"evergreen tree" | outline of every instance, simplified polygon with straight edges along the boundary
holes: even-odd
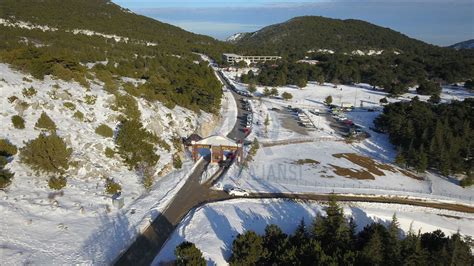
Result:
[[[252,231],[247,231],[243,234],[239,234],[233,242],[232,249],[232,255],[230,259],[230,265],[258,265],[262,258],[266,257],[267,252],[265,250],[263,246],[263,238]]]
[[[266,86],[263,91],[263,95],[267,97],[270,96],[271,96],[271,92]]]
[[[48,130],[53,132],[54,131],[56,130],[56,125],[52,119],[44,112],[42,112],[42,113],[35,125],[35,128]]]
[[[384,252],[385,254],[384,246],[382,238],[376,227],[376,229],[371,235],[369,240],[364,246],[362,252],[362,256],[364,257],[368,264],[373,265],[381,265],[384,263],[385,259]]]
[[[30,166],[33,170],[54,173],[62,173],[69,168],[69,163],[72,152],[72,149],[67,147],[67,146],[63,139],[58,136],[54,133],[49,135],[41,134],[35,139],[30,141],[21,149],[20,156],[21,161]]]
[[[333,100],[332,96],[330,95],[326,97],[324,103],[328,106],[330,106],[332,104]]]
[[[292,94],[287,92],[283,92],[282,95],[281,95],[284,100],[289,100],[293,98],[293,95]]]
[[[145,129],[141,123],[135,120],[125,120],[119,127],[116,139],[117,150],[119,154],[131,169],[139,170],[140,166],[153,167],[159,159],[159,155],[156,154],[154,145],[158,142],[157,137]]]
[[[352,230],[349,225],[344,216],[342,209],[332,197],[328,203],[328,207],[325,207],[326,217],[318,215],[315,219],[313,226],[313,235],[316,241],[320,241],[325,254],[334,258],[339,263],[350,263],[354,258],[352,242],[353,239]]]
[[[435,104],[441,103],[440,102],[441,100],[441,96],[440,98],[439,94],[433,94],[433,96],[432,94],[428,100],[428,102]]]
[[[263,245],[264,249],[268,252],[265,258],[265,263],[269,265],[278,264],[284,264],[284,256],[292,257],[284,251],[288,249],[288,238],[286,234],[284,234],[278,226],[271,224],[273,225],[268,225],[265,229],[265,234],[263,238]]]
[[[207,265],[206,261],[203,257],[202,253],[193,243],[185,241],[176,247],[175,251],[176,259],[176,265],[181,266],[203,266]]]
[[[255,93],[257,90],[256,85],[253,81],[249,83],[248,87],[248,91],[251,93]]]
[[[387,249],[387,263],[390,265],[399,265],[401,262],[400,251],[401,253],[400,242],[400,229],[398,220],[395,213],[394,213],[392,217],[392,220],[389,225],[387,229],[389,237],[388,236],[388,241],[386,249]]]
[[[278,89],[274,87],[273,87],[270,92],[271,97],[272,96],[276,96],[275,97],[279,95]]]
[[[454,234],[450,239],[448,248],[451,252],[451,259],[449,263],[451,265],[474,265],[474,257],[471,251],[471,249],[463,240],[462,242],[461,236],[458,231],[458,233]]]

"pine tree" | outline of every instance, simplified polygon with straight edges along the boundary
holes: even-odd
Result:
[[[255,93],[257,90],[256,85],[253,81],[249,83],[248,87],[248,91],[251,93]]]
[[[38,120],[35,125],[35,128],[48,130],[53,132],[54,131],[56,130],[56,126],[53,120],[44,112],[43,112]]]
[[[324,103],[328,106],[330,106],[332,104],[333,100],[332,96],[330,95],[326,97]]]
[[[178,246],[177,246],[175,250],[176,260],[176,265],[181,266],[203,266],[207,265],[206,261],[203,257],[202,253],[193,243],[185,241]]]
[[[451,255],[450,265],[474,265],[474,257],[469,246],[464,242],[461,240],[461,236],[459,232],[451,236],[450,241],[451,250],[452,257]]]
[[[400,247],[400,239],[399,241],[400,233],[400,229],[398,220],[395,213],[394,213],[392,217],[392,221],[390,223],[388,227],[388,233],[389,235],[387,249],[387,255],[390,262],[391,262],[390,265],[398,265],[401,263],[400,252],[401,252]]]
[[[243,234],[239,234],[233,242],[232,251],[232,255],[230,259],[230,265],[259,265],[259,261],[261,261],[261,259],[266,257],[267,253],[263,246],[263,238],[252,231],[247,231]]]
[[[421,243],[419,235],[416,239],[414,244],[414,248],[406,258],[405,261],[405,265],[416,266],[421,266],[428,265],[428,255],[427,251],[423,249]]]
[[[424,172],[427,169],[428,165],[428,157],[424,150],[423,145],[422,146],[418,152],[416,170],[420,173]]]
[[[331,256],[339,263],[342,264],[349,262],[346,260],[353,260],[352,247],[352,241],[354,237],[351,233],[352,232],[350,227],[344,216],[342,208],[337,203],[333,197],[328,201],[328,205],[325,209],[326,213],[326,218],[319,215],[315,218],[313,225],[313,235],[316,241],[320,241],[326,255]]]
[[[384,256],[384,247],[381,236],[380,235],[376,227],[375,230],[372,234],[369,240],[364,246],[362,253],[365,258],[370,265],[382,265],[385,259]]]
[[[72,149],[67,147],[66,142],[54,133],[49,135],[41,134],[35,139],[30,141],[21,149],[20,156],[21,161],[29,165],[33,170],[54,173],[62,173],[68,169],[70,158],[72,153]]]
[[[263,238],[263,246],[268,252],[265,258],[265,263],[269,265],[285,263],[283,258],[284,252],[288,247],[288,240],[287,235],[283,233],[281,229],[277,226],[272,224],[273,225],[268,225],[265,229],[265,234]]]

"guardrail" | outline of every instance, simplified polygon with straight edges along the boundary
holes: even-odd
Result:
[[[271,183],[285,185],[302,186],[313,187],[317,187],[321,189],[327,189],[327,192],[344,193],[348,193],[347,190],[351,193],[358,193],[353,189],[366,190],[375,190],[387,192],[387,194],[396,195],[402,192],[406,194],[404,196],[438,197],[436,198],[442,197],[448,200],[461,200],[474,204],[474,196],[469,196],[438,192],[439,193],[428,193],[421,189],[397,188],[381,186],[375,186],[367,184],[341,184],[322,182],[303,179],[268,179],[267,181]]]
[[[316,137],[312,138],[297,138],[281,140],[269,141],[262,141],[258,142],[263,146],[261,147],[269,147],[274,146],[285,145],[303,143],[311,142],[328,141],[335,141],[339,142],[345,140],[341,138],[329,137]]]

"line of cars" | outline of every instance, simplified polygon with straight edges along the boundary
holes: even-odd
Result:
[[[240,99],[242,107],[246,112],[244,116],[243,122],[245,127],[244,126],[244,131],[250,132],[251,128],[252,128],[253,118],[253,113],[250,105],[249,100],[245,99],[246,98],[242,98]]]
[[[347,118],[345,114],[345,110],[340,108],[333,108],[331,109],[330,110],[331,116],[336,120],[344,125],[347,129],[347,131],[346,136],[351,137],[361,138],[365,138],[369,137],[368,133],[362,130],[360,126],[356,125],[353,121]]]
[[[302,126],[306,128],[316,128],[312,121],[311,121],[306,113],[300,108],[294,108],[290,105],[287,106],[288,111],[294,115],[297,119],[299,122],[300,126]]]

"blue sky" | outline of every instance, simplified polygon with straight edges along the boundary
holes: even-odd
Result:
[[[113,0],[114,2],[139,14],[145,15],[180,27],[192,32],[209,35],[221,40],[235,33],[255,31],[265,26],[285,21],[295,16],[314,15],[343,19],[351,18],[364,20],[381,26],[388,27],[412,37],[434,44],[443,46],[474,38],[474,0],[361,0],[325,0],[303,1],[277,0],[235,0],[229,1],[207,0],[183,0],[171,1],[149,0]]]

